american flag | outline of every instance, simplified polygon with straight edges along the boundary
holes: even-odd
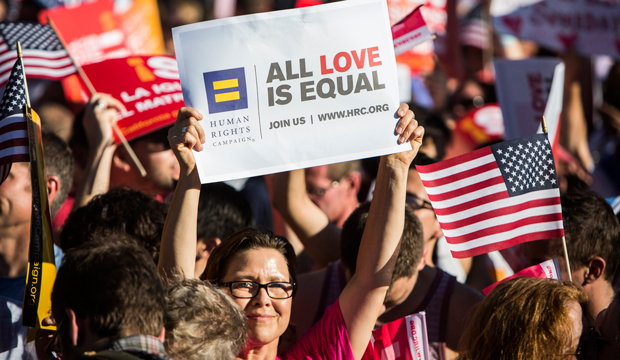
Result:
[[[523,242],[564,236],[558,182],[551,148],[546,134],[537,134],[485,147],[467,154],[431,165],[416,167],[428,194],[453,256],[457,258],[469,257],[507,248]]]
[[[8,83],[6,87],[0,103],[0,184],[5,180],[10,172],[12,163],[17,162],[30,162],[29,149],[29,140],[27,130],[27,125],[23,115],[23,107],[26,103],[25,87],[21,65],[16,61],[11,71]]]
[[[53,29],[49,25],[21,22],[1,22],[0,27],[0,86],[6,84],[10,74],[11,66],[17,60],[16,42],[20,41],[23,52],[23,62],[29,77],[43,78],[57,80],[76,73],[76,69]]]

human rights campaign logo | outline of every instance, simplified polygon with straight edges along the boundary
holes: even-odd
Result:
[[[229,69],[204,73],[204,78],[209,109],[210,114],[248,108],[246,82],[245,77],[244,68]]]

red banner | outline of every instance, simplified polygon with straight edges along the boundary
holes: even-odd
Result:
[[[170,125],[175,121],[178,109],[184,106],[183,98],[176,60],[169,56],[133,56],[125,58],[111,59],[84,66],[83,69],[96,91],[106,93],[123,102],[128,111],[119,116],[118,125],[122,133],[129,141],[148,133]]]
[[[127,56],[132,54],[126,45],[126,35],[120,27],[120,20],[114,13],[114,2],[110,0],[101,0],[83,4],[77,7],[59,7],[41,13],[40,18],[41,22],[47,22],[47,16],[51,19],[67,46],[67,50],[81,66],[110,58]]]

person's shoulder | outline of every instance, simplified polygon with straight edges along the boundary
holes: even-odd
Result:
[[[482,293],[472,288],[467,285],[457,282],[456,281],[451,299],[451,303],[459,306],[462,308],[468,308],[475,307],[479,302],[483,300],[484,296]]]

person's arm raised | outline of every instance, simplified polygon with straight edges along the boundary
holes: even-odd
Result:
[[[337,260],[340,256],[340,229],[331,223],[325,213],[316,205],[312,202],[306,192],[305,169],[300,169],[272,175],[274,200],[274,206],[290,226],[303,244],[305,251],[320,268],[325,267],[329,262]]]
[[[202,151],[205,140],[205,133],[198,121],[204,117],[197,110],[187,107],[182,107],[179,111],[175,125],[168,131],[168,139],[180,166],[180,175],[165,222],[162,238],[158,268],[160,275],[169,276],[179,272],[183,273],[185,277],[193,277],[195,265],[198,205],[201,185],[192,148],[198,151]]]
[[[356,272],[346,286],[339,298],[339,303],[347,329],[351,346],[356,359],[361,359],[368,345],[375,322],[383,307],[383,302],[390,285],[394,264],[398,255],[400,241],[404,226],[404,215],[407,177],[409,165],[417,153],[422,141],[424,129],[420,127],[406,104],[402,104],[397,113],[401,118],[396,131],[400,136],[399,142],[410,141],[412,150],[381,157],[374,195],[369,212],[358,255]]]
[[[77,191],[73,208],[73,210],[85,205],[96,195],[103,194],[109,190],[110,176],[110,170],[114,153],[116,149],[116,145],[113,140],[112,131],[112,127],[116,120],[117,112],[121,112],[126,110],[124,104],[109,95],[101,93],[95,93],[91,97],[84,111],[84,116],[82,120],[84,129],[88,142],[88,156],[86,166],[84,171],[85,175]]]

